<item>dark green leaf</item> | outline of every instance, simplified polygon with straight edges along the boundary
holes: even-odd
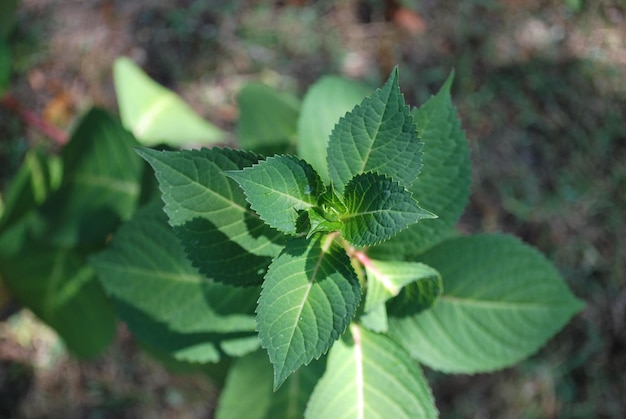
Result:
[[[309,164],[304,161],[292,156],[274,156],[262,161],[255,165],[239,171],[230,171],[226,174],[237,181],[244,191],[252,209],[269,225],[287,234],[297,234],[297,222],[300,212],[310,209],[317,204],[318,198],[323,192],[325,188],[319,176]]]
[[[367,172],[376,172],[390,177],[405,187],[409,187],[419,174],[421,167],[421,150],[422,144],[418,141],[416,125],[399,89],[397,69],[395,69],[384,86],[342,118],[335,127],[330,138],[328,150],[328,167],[331,180],[338,191],[343,192],[346,185],[354,176]]]
[[[274,366],[274,389],[278,388],[287,377],[300,366],[305,365],[324,354],[345,329],[353,316],[360,299],[360,286],[349,259],[342,248],[329,241],[329,237],[310,240],[300,238],[289,241],[285,249],[271,264],[264,283],[257,310],[257,326],[263,346],[268,350],[270,360]]]
[[[347,213],[341,217],[343,224],[341,231],[343,236],[352,244],[357,247],[371,246],[389,238],[408,226],[424,218],[432,218],[437,217],[421,208],[405,188],[386,176],[370,173],[365,173],[357,176],[346,185],[344,199],[347,209]]]

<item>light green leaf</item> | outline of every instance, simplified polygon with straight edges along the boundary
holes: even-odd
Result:
[[[338,191],[343,192],[346,185],[354,176],[367,172],[376,172],[390,177],[405,187],[409,187],[419,174],[421,167],[421,150],[422,146],[417,137],[417,127],[398,87],[398,73],[396,68],[383,87],[378,89],[338,122],[331,135],[328,148],[328,167],[331,180]]]
[[[446,241],[423,254],[419,259],[439,271],[445,284],[445,291],[433,308],[415,316],[399,319],[390,318],[390,334],[407,348],[413,357],[432,368],[446,372],[471,373],[491,371],[511,365],[532,354],[567,323],[572,316],[583,308],[583,304],[573,296],[554,267],[540,253],[511,236],[497,235],[480,235]]]
[[[121,118],[125,127],[131,131],[144,146],[151,146],[163,143],[176,147],[193,144],[204,144],[215,143],[223,139],[224,135],[222,131],[196,114],[179,96],[152,80],[135,64],[129,58],[121,57],[115,61],[113,70],[115,87]]]
[[[272,258],[282,250],[283,235],[267,226],[249,207],[243,192],[237,183],[225,175],[224,170],[237,170],[258,162],[259,156],[247,152],[215,148],[210,150],[186,150],[174,152],[162,152],[142,148],[137,152],[148,161],[154,169],[165,204],[164,209],[194,264],[200,271],[216,280],[237,285],[247,285],[260,284],[264,273]],[[246,274],[235,281],[238,272]],[[225,260],[225,250],[231,253]],[[230,270],[232,275],[222,275]]]
[[[406,227],[424,218],[435,218],[435,215],[419,207],[417,203],[406,189],[390,178],[383,175],[370,173],[364,173],[356,176],[346,185],[344,199],[348,213],[340,217],[343,224],[341,231],[346,240],[357,247],[371,246],[388,239]]]
[[[20,303],[30,309],[59,334],[72,352],[81,357],[91,358],[99,354],[111,342],[115,332],[115,317],[111,306],[95,276],[93,270],[85,264],[82,256],[77,251],[65,249],[47,249],[27,241],[22,251],[14,255],[0,255],[0,274],[11,293]]]
[[[266,353],[260,351],[248,355],[235,361],[229,372],[224,389],[222,390],[216,415],[216,419],[298,419],[303,417],[305,407],[314,387],[324,370],[323,362],[313,362],[306,367],[302,367],[288,378],[283,386],[273,394],[272,389],[272,369]]]
[[[175,332],[184,333],[218,332],[222,333],[253,332],[255,328],[254,307],[260,290],[238,288],[214,282],[200,275],[185,256],[185,252],[171,227],[167,224],[166,217],[158,202],[139,210],[132,220],[121,226],[110,246],[104,251],[92,257],[89,263],[94,267],[105,290],[119,303],[124,303],[143,313],[155,322],[163,323],[163,327]]]
[[[455,109],[452,104],[450,93],[453,77],[452,73],[437,95],[433,97],[414,113],[419,130],[420,137],[424,144],[423,151],[423,168],[418,178],[409,189],[422,206],[439,216],[436,220],[415,224],[383,244],[371,250],[371,254],[383,258],[392,257],[398,259],[403,259],[409,256],[413,256],[442,241],[454,234],[454,228],[466,205],[470,190],[471,179],[469,149]]]
[[[298,98],[286,93],[281,93],[266,85],[258,83],[250,83],[241,90],[238,97],[239,111],[239,119],[237,125],[237,134],[239,145],[242,149],[265,151],[284,148],[289,145],[295,143],[300,104]]]
[[[326,372],[315,388],[305,412],[305,418],[310,419],[341,418],[349,419],[390,418],[398,419],[437,418],[437,412],[431,392],[419,367],[409,356],[401,346],[387,337],[367,330],[356,324],[352,324],[349,331],[330,350]]]
[[[329,241],[329,236],[322,239],[307,240],[300,238],[289,241],[285,249],[271,264],[264,283],[257,310],[257,326],[263,347],[267,349],[271,361],[274,366],[274,389],[278,388],[293,371],[324,354],[345,329],[353,316],[360,299],[360,286],[349,260],[343,249]]]
[[[326,76],[317,81],[307,92],[304,98],[298,123],[298,135],[297,154],[312,165],[327,185],[330,181],[327,160],[327,150],[330,135],[338,120],[359,103],[372,91],[368,87],[354,80],[333,76]]]
[[[428,282],[433,283],[426,285],[425,289],[437,289],[436,293],[431,292],[425,293],[426,295],[415,297],[421,297],[424,301],[417,298],[414,303],[421,306],[430,307],[442,289],[441,278],[437,271],[424,264],[415,262],[387,261],[369,260],[364,265],[367,275],[367,293],[364,311],[367,312],[386,302],[393,297],[397,296],[403,288],[412,283],[423,282]]]
[[[370,310],[366,312],[362,313],[359,319],[360,324],[364,327],[372,331],[380,333],[386,333],[388,330],[388,319],[386,306],[383,304],[379,304]]]
[[[38,231],[39,236],[51,243],[62,246],[73,246],[77,244],[103,244],[106,238],[118,225],[121,221],[128,220],[134,212],[140,196],[141,180],[144,164],[131,148],[136,145],[135,139],[109,113],[99,109],[92,109],[82,118],[62,152],[63,168],[62,185],[43,205],[40,212],[42,224]]]
[[[295,234],[297,230],[296,223],[301,211],[307,210],[317,204],[318,197],[324,192],[325,188],[319,176],[309,164],[295,157],[283,155],[272,157],[239,171],[230,171],[225,174],[237,181],[244,191],[251,206],[267,224],[287,234]]]

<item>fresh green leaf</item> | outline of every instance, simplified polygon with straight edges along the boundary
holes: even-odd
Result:
[[[429,308],[441,292],[442,288],[441,278],[437,271],[424,264],[415,262],[389,261],[381,261],[368,259],[364,265],[367,275],[367,293],[364,311],[367,312],[395,297],[408,285],[414,283],[428,283],[416,289],[426,291],[415,296],[414,304],[420,308]]]
[[[371,246],[388,239],[411,224],[425,218],[435,218],[435,215],[419,207],[417,203],[406,189],[390,178],[383,175],[370,173],[364,173],[354,177],[346,186],[344,197],[347,213],[340,218],[343,223],[341,231],[346,240],[357,247]]]
[[[431,392],[419,367],[409,356],[403,348],[387,337],[367,330],[356,324],[352,324],[349,331],[330,349],[326,372],[315,388],[305,412],[305,418],[310,419],[341,418],[392,418],[396,419],[437,418],[437,412]]]
[[[359,318],[359,321],[362,326],[372,331],[380,333],[386,333],[388,330],[388,319],[386,306],[383,304],[379,304],[370,310],[361,314]]]
[[[244,191],[252,209],[268,224],[274,228],[287,234],[295,234],[297,230],[297,222],[300,212],[311,208],[317,204],[318,197],[324,192],[325,188],[319,176],[309,164],[295,157],[286,155],[271,157],[252,166],[238,171],[230,171],[225,174],[237,181]]]
[[[371,250],[371,254],[383,258],[403,259],[417,254],[449,237],[454,233],[454,228],[466,205],[470,190],[470,169],[469,148],[451,100],[450,91],[453,79],[452,73],[437,95],[428,100],[422,107],[413,112],[419,128],[420,137],[424,144],[423,153],[423,169],[418,178],[409,189],[421,205],[438,215],[438,219],[415,224],[383,244]]]
[[[413,357],[432,368],[446,372],[471,373],[491,371],[508,366],[532,354],[568,322],[572,316],[583,308],[583,304],[573,296],[554,267],[540,253],[511,236],[497,235],[480,235],[446,241],[423,254],[419,259],[439,271],[445,284],[445,291],[433,308],[415,316],[390,320],[390,334],[407,348]]]
[[[95,276],[93,270],[85,264],[82,256],[77,251],[65,249],[47,249],[31,242],[26,242],[22,251],[9,257],[0,254],[0,273],[11,294],[23,305],[29,308],[40,318],[56,330],[71,351],[80,357],[91,358],[99,354],[111,342],[115,332],[115,316],[111,306]]]
[[[360,299],[360,287],[345,251],[327,237],[308,240],[299,238],[289,241],[285,249],[271,264],[264,283],[257,310],[257,326],[263,347],[267,349],[271,361],[274,366],[274,389],[277,389],[288,376],[299,367],[324,354],[345,329],[353,316]]]
[[[239,111],[239,119],[237,125],[237,135],[240,147],[244,149],[264,151],[275,149],[284,149],[289,145],[295,143],[300,104],[297,98],[287,93],[280,93],[266,85],[258,83],[250,83],[241,90],[238,97]]]
[[[421,144],[417,137],[417,127],[398,87],[398,73],[396,68],[383,87],[379,89],[370,97],[365,99],[336,124],[330,138],[328,149],[328,167],[331,180],[338,191],[342,192],[353,177],[366,172],[376,172],[390,177],[405,187],[409,187],[417,177],[421,168]]]
[[[40,212],[42,223],[38,234],[48,242],[63,246],[73,246],[77,244],[103,244],[106,238],[118,225],[121,221],[129,219],[135,210],[140,194],[141,177],[144,165],[131,148],[136,144],[131,134],[124,130],[112,116],[100,109],[91,109],[82,119],[62,152],[63,168],[62,186],[43,205]]]
[[[121,226],[111,244],[107,249],[91,258],[90,263],[94,268],[106,292],[117,301],[129,305],[172,331],[184,333],[218,332],[222,333],[253,332],[255,328],[254,307],[259,293],[258,289],[242,289],[214,282],[200,275],[185,256],[185,252],[171,227],[167,224],[166,217],[158,202],[138,211],[132,220]]]
[[[222,131],[196,114],[179,96],[150,79],[141,69],[128,58],[120,57],[115,61],[113,70],[115,87],[121,118],[125,127],[131,131],[144,146],[151,146],[163,143],[176,147],[193,144],[206,144],[215,143],[223,139],[224,135]]]
[[[224,389],[222,390],[216,415],[216,419],[238,419],[242,418],[251,419],[295,419],[302,418],[308,400],[316,383],[322,374],[324,366],[322,362],[313,362],[309,365],[299,369],[288,378],[285,383],[276,393],[272,393],[272,369],[265,352],[258,351],[235,361],[229,372]]]
[[[188,254],[200,271],[218,281],[229,281],[233,276],[213,276],[214,272],[225,272],[231,270],[246,272],[246,276],[234,281],[233,285],[244,285],[259,284],[269,263],[282,249],[283,235],[267,226],[248,206],[243,192],[237,183],[225,175],[224,170],[238,170],[258,162],[259,156],[247,152],[215,148],[210,150],[188,150],[172,152],[162,152],[142,148],[137,152],[152,165],[158,180],[170,225],[174,226]],[[212,252],[219,248],[237,252],[224,260],[224,251]],[[233,261],[241,264],[236,267],[232,266]]]
[[[311,164],[326,184],[330,182],[327,160],[327,150],[330,135],[338,120],[359,103],[372,91],[368,87],[354,80],[333,76],[328,76],[322,78],[309,88],[304,98],[298,123],[298,135],[297,152],[299,156]]]

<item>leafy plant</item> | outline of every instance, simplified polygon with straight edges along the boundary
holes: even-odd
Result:
[[[159,151],[147,148],[135,149],[156,174],[161,200],[132,148],[137,142],[114,118],[94,110],[83,119],[62,156],[62,176],[39,176],[41,168],[58,167],[42,159],[36,171],[26,165],[8,196],[7,208],[0,218],[0,270],[11,292],[59,331],[74,352],[88,356],[100,351],[110,337],[109,331],[94,341],[96,324],[111,324],[107,303],[146,349],[171,368],[201,370],[225,379],[216,417],[223,419],[242,417],[437,417],[437,409],[419,364],[451,373],[476,373],[504,368],[532,354],[562,327],[583,306],[568,289],[558,272],[540,253],[510,235],[459,236],[454,229],[469,196],[469,151],[450,97],[452,75],[439,92],[418,109],[408,108],[398,86],[396,69],[382,87],[360,102],[367,88],[344,79],[327,77],[312,87],[301,103],[257,84],[242,91],[239,130],[250,150],[223,148]],[[79,318],[71,302],[91,306],[92,317]],[[38,249],[37,264],[29,263],[25,249]],[[41,193],[35,195],[27,185],[36,183]],[[271,116],[267,102],[282,111]],[[258,140],[254,140],[254,125],[260,125]]]

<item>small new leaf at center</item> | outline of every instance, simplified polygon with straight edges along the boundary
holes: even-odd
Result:
[[[325,190],[322,180],[312,167],[304,161],[295,157],[286,155],[279,155],[260,162],[253,166],[237,171],[229,171],[225,173],[241,185],[252,208],[268,225],[287,234],[296,234],[299,213],[316,205],[318,198]]]
[[[344,199],[348,212],[341,219],[344,223],[341,230],[342,235],[352,244],[357,247],[371,246],[388,239],[406,227],[424,218],[436,218],[437,216],[421,208],[406,189],[390,178],[383,175],[372,173],[365,173],[355,176],[346,186]]]

